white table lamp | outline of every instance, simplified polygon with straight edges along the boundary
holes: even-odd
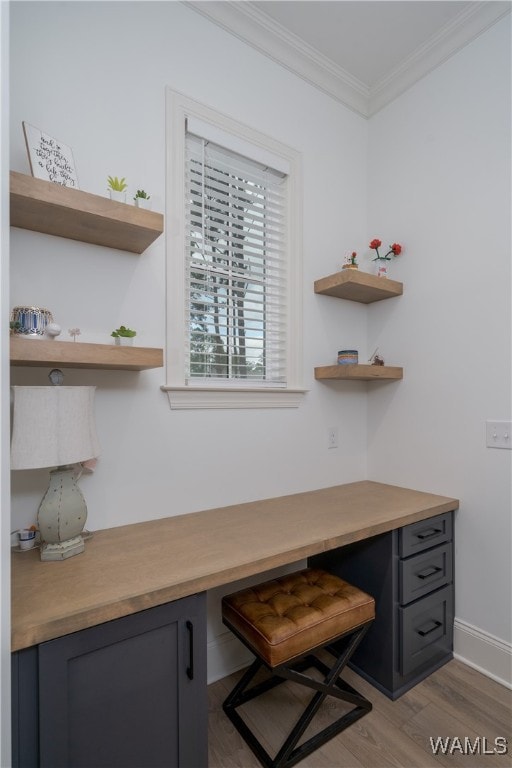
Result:
[[[38,522],[41,539],[41,560],[63,560],[84,551],[84,543],[81,535],[87,518],[87,509],[84,497],[77,483],[80,473],[75,465],[99,455],[99,448],[94,419],[94,399],[95,387],[81,386],[14,386],[13,430],[11,444],[11,467],[16,470],[55,467],[50,473],[50,483],[38,509]]]

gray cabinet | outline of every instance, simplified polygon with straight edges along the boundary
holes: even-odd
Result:
[[[376,619],[352,658],[351,667],[392,699],[396,699],[453,657],[454,582],[453,575],[453,513],[449,512],[309,559],[312,565],[324,567],[371,594],[376,599]]]
[[[13,765],[22,768],[40,766],[44,768],[202,768],[207,766],[206,627],[205,594],[199,594],[77,632],[13,654]]]

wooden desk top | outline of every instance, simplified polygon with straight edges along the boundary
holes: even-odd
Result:
[[[40,562],[38,549],[12,555],[12,651],[23,648],[274,568],[301,560],[316,554],[458,508],[456,499],[369,481],[363,481],[328,488],[98,531],[86,544],[85,553],[61,562]]]

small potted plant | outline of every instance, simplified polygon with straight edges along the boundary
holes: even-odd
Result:
[[[145,209],[149,209],[151,206],[150,200],[150,196],[143,190],[137,190],[137,191],[134,197],[134,201],[136,206],[137,207]]]
[[[342,269],[358,269],[358,265],[356,261],[357,254],[354,250],[351,254],[346,257],[346,262],[343,264]]]
[[[126,203],[126,194],[127,184],[124,177],[120,179],[117,177],[108,176],[107,179],[109,189],[110,199],[116,201]]]
[[[111,336],[114,337],[116,345],[133,345],[133,340],[136,335],[136,331],[132,330],[128,328],[122,325],[112,332]]]

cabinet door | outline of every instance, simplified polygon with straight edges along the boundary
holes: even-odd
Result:
[[[42,644],[39,648],[40,764],[42,768],[198,768],[207,765],[206,640],[204,594],[157,607]]]
[[[37,647],[31,647],[13,653],[11,659],[11,683],[12,695],[11,699],[12,721],[12,768],[37,768],[39,764],[39,721],[38,698],[38,664]]]

